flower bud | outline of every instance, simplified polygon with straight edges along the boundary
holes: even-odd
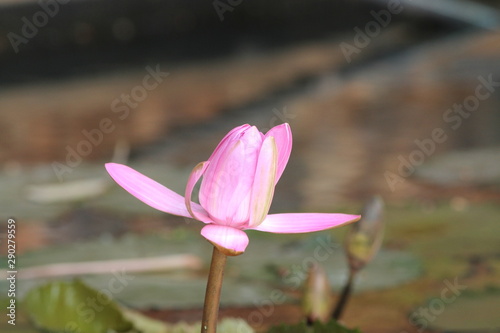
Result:
[[[330,285],[327,274],[322,266],[316,263],[309,268],[308,275],[306,280],[302,303],[304,312],[309,322],[313,322],[318,320],[324,322],[328,320],[331,312],[332,304]]]
[[[348,258],[349,265],[351,270],[356,271],[363,268],[367,263],[371,261],[378,251],[382,242],[384,230],[384,223],[383,218],[384,204],[383,200],[378,196],[371,199],[364,207],[362,214],[362,218],[357,223],[352,225],[347,235],[345,242],[345,246]]]

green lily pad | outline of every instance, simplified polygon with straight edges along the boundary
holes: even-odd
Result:
[[[366,267],[357,274],[355,281],[354,290],[357,291],[388,288],[400,285],[416,279],[422,275],[422,264],[416,257],[408,252],[384,249],[379,251],[373,261],[369,263]],[[341,275],[338,268],[330,267],[329,272],[330,280],[333,281],[333,285],[339,287],[343,285],[347,276],[347,269],[345,269],[345,274]]]
[[[82,281],[99,290],[110,290],[109,283],[119,275],[124,283],[119,292],[112,294],[114,298],[134,308],[186,308],[201,307],[203,303],[203,296],[205,292],[211,249],[211,245],[202,238],[197,232],[189,231],[178,233],[174,232],[169,236],[160,235],[127,235],[119,239],[105,238],[87,242],[49,247],[38,251],[24,254],[19,257],[19,267],[21,275],[24,267],[47,264],[67,262],[75,263],[85,261],[118,259],[151,257],[169,254],[189,253],[198,255],[206,264],[205,269],[199,272],[187,271],[181,271],[162,274],[127,273],[119,272],[107,274],[81,277]],[[222,305],[248,305],[269,297],[274,289],[271,285],[259,280],[249,282],[242,278],[240,271],[243,263],[239,262],[240,258],[252,254],[246,253],[242,256],[228,259],[221,299]],[[27,280],[17,279],[17,293],[19,297],[23,297],[29,289],[33,288],[49,281],[49,279]],[[8,290],[7,281],[0,281],[0,292]]]
[[[145,316],[141,313],[118,306],[109,296],[112,292],[106,289],[96,290],[78,280],[70,282],[54,282],[34,288],[29,292],[24,301],[24,309],[36,327],[49,332],[79,332],[92,333],[111,332],[174,333],[192,333],[200,331],[200,322],[189,324],[183,322],[172,324],[165,323]],[[239,318],[224,318],[218,325],[218,331],[222,333],[232,333],[237,331],[243,333],[254,333],[253,329],[243,320]],[[33,332],[27,328],[27,333]]]
[[[101,208],[125,214],[136,213],[153,214],[159,215],[163,213],[148,206],[138,200],[114,183],[107,173],[103,164],[94,164],[82,163],[64,175],[62,181],[58,179],[53,167],[49,164],[10,173],[0,173],[0,217],[4,220],[12,215],[21,220],[31,219],[38,220],[46,220],[54,218],[71,209],[77,202],[85,207]],[[53,188],[59,185],[63,186],[75,181],[92,182],[103,181],[103,190],[108,189],[103,193],[89,193],[88,197],[82,196],[79,200],[69,201],[63,200],[47,203],[30,200],[30,190],[33,185],[39,188]],[[183,193],[189,174],[191,170],[175,168],[169,165],[154,163],[130,164],[130,166],[179,193]]]
[[[282,325],[271,328],[267,333],[362,333],[357,329],[348,329],[332,319],[332,320],[327,323],[315,322],[310,326],[308,326],[304,323],[300,323],[295,325]]]
[[[31,290],[26,296],[23,302],[24,309],[36,327],[53,332],[58,332],[77,331],[89,333],[105,333],[111,330],[118,332],[124,332],[128,331],[132,328],[132,324],[126,320],[118,306],[110,300],[107,294],[99,292],[87,286],[78,280],[69,283],[65,282],[53,282]]]
[[[498,188],[500,185],[500,170],[498,166],[500,163],[500,148],[496,147],[484,148],[465,151],[456,151],[437,156],[416,169],[415,176],[433,183],[447,186],[460,185],[466,184],[480,186],[484,185],[489,186],[494,185]]]
[[[203,273],[196,275],[179,274],[175,275],[169,274],[130,275],[129,280],[124,282],[123,288],[112,296],[117,299],[122,303],[132,308],[141,309],[155,308],[168,309],[178,309],[201,308],[203,304],[207,280],[207,273]],[[270,286],[263,283],[250,283],[233,278],[225,277],[221,294],[221,306],[240,306],[257,303],[261,300],[269,298],[274,289]],[[84,277],[84,281],[93,287],[99,290],[109,290],[109,281],[114,277],[110,275]]]
[[[19,259],[19,267],[25,267],[48,264],[68,262],[73,262],[136,258],[162,256],[170,254],[189,253],[200,255],[208,256],[207,251],[211,246],[197,233],[188,231],[180,233],[174,232],[169,235],[148,234],[143,236],[131,234],[125,235],[119,238],[109,237],[105,235],[97,239],[90,241],[80,242],[51,246],[21,255]]]
[[[499,314],[500,304],[500,290],[485,292],[468,292],[466,291],[459,295],[447,294],[449,299],[444,299],[441,294],[431,299],[423,306],[415,309],[413,321],[416,325],[425,326],[433,330],[453,333],[480,332],[488,333],[493,332],[498,332],[500,329],[500,318]]]
[[[190,324],[182,321],[178,323],[172,324],[165,323],[145,316],[137,312],[126,310],[124,313],[129,320],[133,322],[135,328],[142,333],[196,333],[200,332],[201,326],[201,322],[197,322]],[[218,322],[217,331],[221,333],[232,333],[236,332],[241,333],[254,333],[254,330],[249,326],[247,322],[240,318],[224,318]]]
[[[24,254],[19,257],[20,275],[23,267],[54,263],[150,257],[169,254],[189,253],[197,255],[206,263],[205,269],[199,272],[183,271],[161,274],[146,274],[132,273],[132,279],[126,281],[127,285],[112,297],[135,308],[186,308],[201,307],[205,290],[210,250],[211,245],[196,232],[183,229],[182,233],[173,232],[168,235],[126,235],[118,239],[104,237],[93,241],[49,247],[38,251]],[[242,256],[228,258],[221,298],[222,304],[226,306],[242,306],[254,304],[269,298],[277,288],[288,290],[299,290],[305,281],[308,265],[314,260],[323,265],[333,286],[338,289],[342,286],[347,275],[347,266],[342,246],[332,238],[329,232],[323,232],[310,235],[277,235],[249,232],[250,242],[246,252]],[[358,276],[355,286],[355,291],[389,287],[407,282],[420,274],[419,262],[412,256],[404,252],[386,250],[381,252]],[[110,274],[95,276],[83,276],[82,281],[99,290],[107,288],[114,275]],[[22,298],[28,290],[49,280],[19,280],[17,293]],[[280,300],[285,301],[290,299],[285,292],[280,292]],[[6,288],[6,281],[0,281],[0,291]]]
[[[9,217],[15,216],[14,217],[21,220],[32,219],[38,220],[41,219],[52,218],[60,214],[69,208],[67,203],[52,204],[48,205],[43,205],[31,202],[26,199],[24,189],[30,182],[32,172],[27,171],[24,173],[8,174],[4,173],[0,173],[0,218],[4,221]]]
[[[348,267],[343,247],[331,237],[328,231],[314,234],[299,238],[294,238],[281,235],[252,239],[246,253],[238,258],[238,267],[241,277],[250,281],[267,281],[281,286],[287,289],[299,289],[305,281],[308,269],[312,263],[318,263],[324,266],[333,288],[340,289],[346,281],[348,274]],[[407,252],[391,250],[381,250],[372,261],[356,276],[355,285],[355,291],[387,288],[406,283],[419,277],[422,272],[421,263],[416,257]]]

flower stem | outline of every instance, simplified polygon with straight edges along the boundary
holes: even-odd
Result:
[[[345,308],[347,304],[347,302],[351,295],[354,278],[358,270],[354,270],[350,269],[348,280],[345,284],[340,297],[332,314],[332,318],[333,318],[338,321],[341,317],[342,313]]]
[[[201,333],[216,333],[221,290],[222,286],[224,270],[226,262],[227,256],[221,252],[214,246],[209,274],[206,291],[204,305],[201,329]]]

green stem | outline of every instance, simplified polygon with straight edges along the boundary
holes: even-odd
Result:
[[[214,246],[206,291],[204,305],[201,329],[201,333],[214,333],[216,332],[221,291],[223,279],[224,270],[226,262],[227,256],[222,253]]]
[[[347,282],[344,286],[342,293],[336,305],[335,309],[332,314],[332,318],[333,318],[338,321],[341,317],[342,313],[345,308],[347,304],[347,302],[351,294],[355,274],[356,274],[357,270],[353,270],[351,269],[349,273],[348,281]]]

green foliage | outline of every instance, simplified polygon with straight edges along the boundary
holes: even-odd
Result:
[[[350,329],[346,328],[333,319],[326,323],[322,323],[316,320],[311,326],[307,326],[304,322],[294,325],[284,325],[284,324],[271,328],[267,333],[363,333],[357,329]]]
[[[184,322],[180,322],[175,324],[168,324],[145,316],[135,311],[126,310],[125,313],[126,317],[132,322],[137,331],[144,333],[196,333],[200,332],[201,326],[201,322],[198,322],[190,324]],[[254,330],[249,326],[247,322],[240,318],[225,318],[218,323],[217,331],[221,333],[254,333]]]
[[[147,317],[138,312],[120,307],[105,294],[90,287],[78,280],[71,282],[52,282],[33,289],[27,294],[24,300],[24,308],[32,322],[41,330],[58,333],[103,333],[110,332],[173,333],[195,333],[200,331],[201,323],[189,324],[185,323],[169,324]],[[218,331],[222,333],[254,333],[253,329],[242,319],[226,318],[219,323]]]
[[[413,310],[411,315],[418,328],[426,327],[430,330],[438,332],[499,332],[500,324],[500,318],[499,314],[500,304],[500,299],[498,291],[493,291],[490,287],[483,290],[473,290],[469,289],[463,290],[453,287],[449,287],[451,283],[425,303]],[[428,317],[421,314],[426,313],[435,317],[431,322]],[[463,284],[463,288],[468,287]]]
[[[122,312],[118,305],[110,300],[108,296],[86,285],[78,280],[71,282],[51,282],[42,286],[32,289],[26,296],[23,303],[24,308],[32,322],[39,328],[52,332],[74,332],[97,333],[105,333],[111,330],[118,332],[125,332],[132,329],[132,324],[124,317]]]

